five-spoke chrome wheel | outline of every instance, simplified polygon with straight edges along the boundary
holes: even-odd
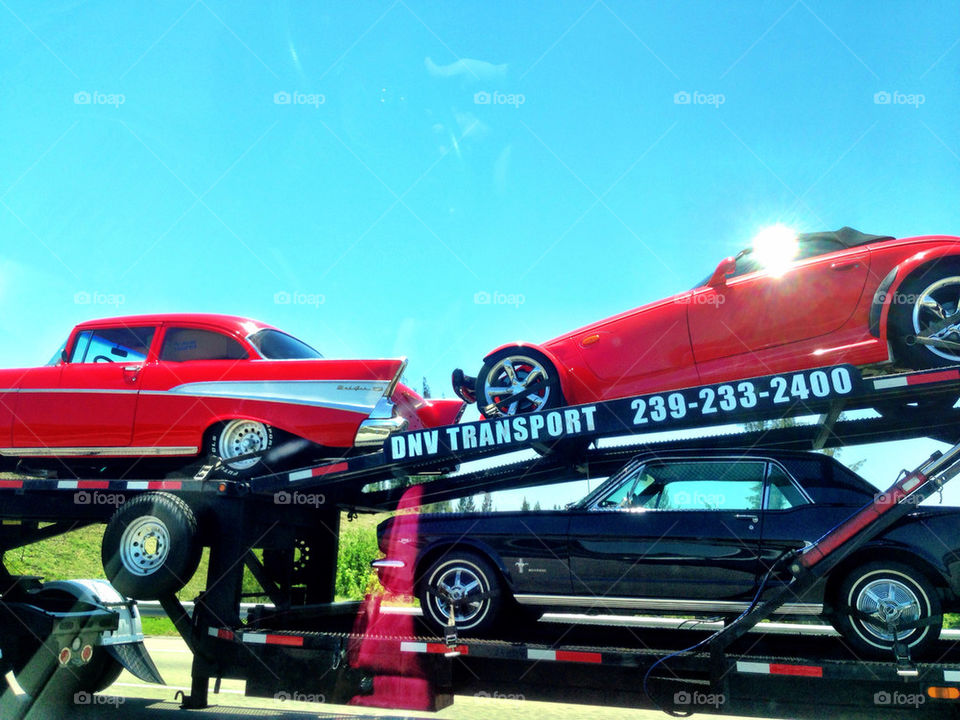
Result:
[[[425,621],[433,632],[442,633],[449,621],[451,613],[458,630],[482,634],[494,627],[501,602],[499,581],[495,570],[484,557],[465,551],[457,551],[435,561],[423,576],[418,592]]]
[[[478,407],[485,416],[512,415],[534,412],[562,404],[559,379],[553,365],[537,353],[524,351],[522,347],[492,355],[486,362],[477,379],[477,389]]]
[[[960,363],[960,276],[952,275],[942,278],[928,285],[919,295],[913,305],[912,316],[913,329],[916,336],[930,340],[957,344],[956,349],[947,345],[925,345],[928,351],[952,363]]]

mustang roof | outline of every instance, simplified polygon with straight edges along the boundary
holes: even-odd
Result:
[[[845,226],[836,231],[827,231],[812,233],[806,233],[798,234],[797,238],[801,243],[814,241],[833,240],[838,242],[847,247],[853,247],[876,242],[895,239],[893,236],[885,236],[865,234],[848,226]]]

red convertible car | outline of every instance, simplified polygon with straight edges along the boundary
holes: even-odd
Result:
[[[455,423],[465,407],[459,400],[426,400],[399,382],[405,359],[352,360],[325,359],[306,343],[261,322],[238,317],[204,314],[137,315],[78,324],[49,366],[0,371],[0,456],[35,463],[45,460],[59,469],[138,458],[137,472],[188,465],[211,454],[223,460],[222,473],[235,476],[263,473],[295,452],[298,459],[342,456],[358,448],[376,449],[392,432]],[[144,463],[143,458],[164,459],[160,462]]]
[[[579,404],[677,388],[842,363],[863,367],[919,369],[960,363],[960,238],[945,236],[897,238],[864,234],[852,229],[797,235],[778,225],[757,237],[752,247],[721,261],[714,272],[695,288],[587,326],[541,344],[518,342],[505,345],[488,354],[476,379],[458,369],[453,372],[454,390],[466,402],[476,402],[484,416],[519,414],[565,404]]]

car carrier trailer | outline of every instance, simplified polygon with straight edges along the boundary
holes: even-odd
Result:
[[[246,480],[215,479],[208,464],[196,476],[161,480],[45,478],[0,479],[0,552],[93,523],[105,523],[116,542],[104,559],[116,569],[118,584],[137,591],[162,588],[157,597],[193,654],[191,691],[182,698],[183,708],[207,707],[210,678],[245,679],[248,696],[322,698],[325,702],[427,710],[443,709],[459,693],[662,708],[671,711],[822,717],[829,708],[875,715],[886,707],[939,716],[960,708],[960,652],[944,642],[938,663],[917,663],[902,646],[885,662],[857,661],[835,640],[744,634],[785,602],[784,592],[757,600],[748,611],[715,634],[695,630],[636,632],[540,622],[503,641],[461,637],[453,625],[443,637],[423,637],[411,617],[380,612],[379,602],[333,603],[340,514],[394,510],[414,488],[417,503],[435,502],[474,494],[612,474],[640,450],[705,446],[813,449],[926,436],[954,444],[960,437],[960,411],[949,406],[960,396],[960,368],[865,377],[852,366],[833,366],[392,435],[381,451]],[[2,699],[26,714],[44,682],[22,684],[30,660],[10,648],[41,644],[55,650],[106,646],[133,603],[86,603],[73,631],[62,627],[54,605],[33,604],[51,618],[40,632],[27,633],[16,611],[25,594],[58,585],[12,576],[0,568],[0,649],[7,686]],[[795,589],[813,583],[856,548],[906,514],[960,471],[960,447],[956,446],[896,480],[876,502],[814,544],[781,560]],[[210,549],[206,585],[189,616],[175,595],[168,559],[192,557],[202,545]],[[241,622],[242,582],[246,567],[272,603],[252,609]],[[470,471],[451,472],[463,463],[535,449],[536,457]],[[816,415],[816,423],[744,430],[742,424]],[[123,663],[150,681],[160,678],[143,652]],[[844,411],[880,407],[883,417],[843,418]],[[86,666],[72,656],[46,675]],[[682,430],[696,434],[684,439],[663,439],[657,433]],[[600,447],[599,439],[629,437],[626,446]],[[122,534],[114,525],[124,511]]]

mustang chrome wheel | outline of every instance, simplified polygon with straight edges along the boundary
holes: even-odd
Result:
[[[908,623],[920,619],[921,602],[916,593],[905,583],[892,578],[884,578],[870,582],[860,590],[856,602],[857,609],[877,619],[880,624],[874,625],[865,621],[862,626],[867,632],[884,641],[892,642],[895,636],[885,628],[887,622],[895,623],[900,622]]]
[[[235,420],[226,424],[219,436],[219,441],[217,445],[217,454],[226,465],[235,470],[243,470],[251,468],[260,462],[260,458],[256,457],[231,462],[231,458],[239,457],[244,455],[266,451],[271,446],[272,436],[268,427],[262,423],[248,420]]]
[[[452,608],[453,618],[458,629],[480,635],[487,633],[496,626],[501,601],[499,581],[495,570],[485,558],[467,551],[456,551],[434,562],[423,576],[418,592],[424,619],[432,632],[442,635],[448,624]]]

